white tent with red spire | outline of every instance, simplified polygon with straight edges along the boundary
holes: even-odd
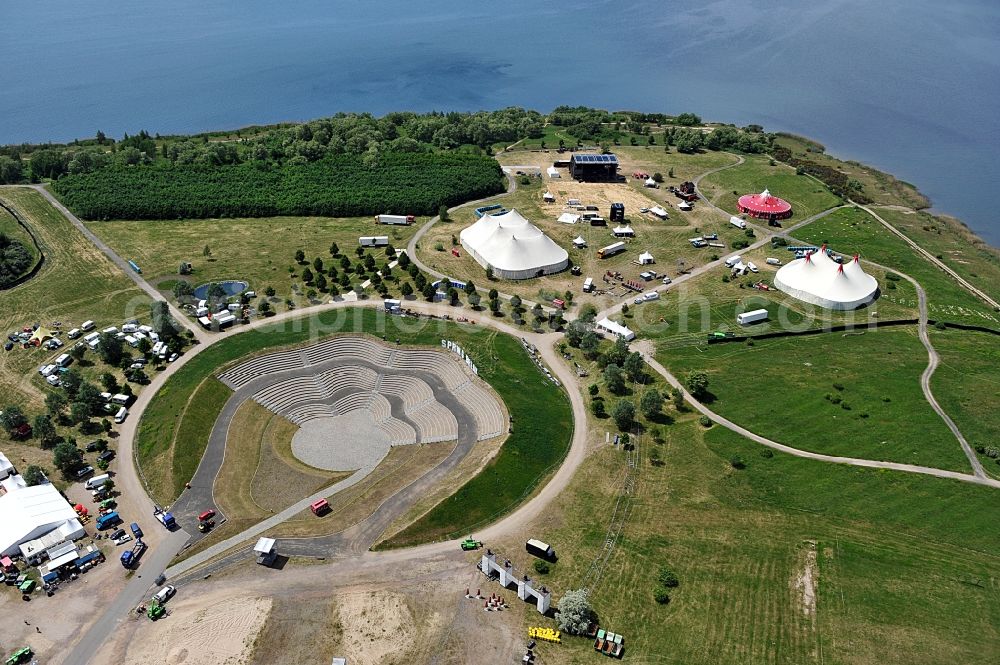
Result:
[[[779,269],[774,280],[774,286],[779,290],[795,298],[827,309],[838,310],[853,310],[867,305],[879,297],[879,288],[877,280],[863,270],[857,255],[847,264],[839,264],[830,257],[825,245],[817,252],[810,252],[803,258],[792,261]]]

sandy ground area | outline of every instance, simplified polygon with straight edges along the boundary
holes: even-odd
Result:
[[[272,603],[271,599],[246,595],[242,593],[217,593],[187,596],[180,594],[167,603],[168,615],[155,622],[133,615],[126,619],[116,634],[117,638],[98,653],[95,662],[106,663],[161,663],[165,665],[233,665],[246,662],[257,636],[268,617]]]
[[[401,554],[397,566],[360,559],[320,565],[292,561],[282,570],[270,570],[262,578],[259,567],[248,565],[223,576],[183,586],[168,604],[169,615],[156,622],[135,615],[124,620],[110,642],[97,654],[95,662],[162,663],[169,665],[261,665],[282,662],[328,663],[335,656],[346,657],[351,665],[395,665],[427,663],[518,662],[523,652],[522,624],[533,607],[518,600],[515,592],[487,581],[475,568],[472,556],[454,552],[409,567]],[[484,612],[481,600],[465,598],[466,589],[502,594],[511,608],[502,612]]]

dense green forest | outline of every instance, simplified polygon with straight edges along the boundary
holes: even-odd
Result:
[[[488,156],[440,153],[385,153],[373,161],[365,155],[332,155],[313,162],[291,161],[280,166],[260,161],[216,166],[201,164],[164,163],[130,166],[113,165],[89,172],[67,175],[55,181],[52,188],[74,212],[87,219],[156,219],[224,217],[257,217],[283,215],[355,216],[379,213],[434,215],[442,204],[449,206],[505,191],[505,179],[497,162]]]
[[[4,288],[12,284],[31,267],[32,259],[32,253],[24,244],[0,232],[0,288]]]

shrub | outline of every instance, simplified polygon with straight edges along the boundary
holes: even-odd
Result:
[[[838,391],[843,391],[845,388],[844,384],[838,383],[833,383],[833,387]]]
[[[709,429],[712,425],[712,420],[706,415],[702,415],[699,419],[699,423],[704,427]]]
[[[534,561],[533,567],[536,573],[544,575],[550,573],[550,566],[548,562],[539,559]]]
[[[663,605],[669,604],[671,599],[666,589],[661,587],[657,587],[654,592],[654,598],[657,603]]]
[[[763,448],[759,453],[762,458],[768,459],[773,458],[774,454],[772,450],[768,448]]]
[[[674,588],[679,585],[679,579],[674,571],[670,568],[666,566],[662,566],[659,571],[657,579],[663,587]]]
[[[588,388],[589,394],[592,396],[596,396],[599,392],[599,386],[596,384],[591,384]]]
[[[744,469],[746,466],[745,460],[739,455],[734,455],[730,460],[731,467],[738,470]]]

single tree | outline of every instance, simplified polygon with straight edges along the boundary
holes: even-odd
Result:
[[[203,249],[203,256],[206,257],[210,257],[212,253],[210,247],[206,244]]]
[[[271,311],[271,305],[266,300],[259,305],[257,309],[258,313],[264,316],[268,316]]]
[[[114,333],[101,333],[98,348],[102,361],[109,365],[118,366],[122,359],[123,355],[123,347],[122,342]]]
[[[308,284],[312,283],[314,276],[311,270],[307,266],[303,271],[301,276],[304,283]]]
[[[628,400],[620,400],[615,406],[612,412],[612,416],[619,430],[626,431],[632,428],[635,418],[635,408],[632,402]]]
[[[679,411],[683,410],[684,404],[684,400],[683,391],[678,388],[674,388],[671,392],[671,398],[674,408]]]
[[[494,271],[492,267],[493,266],[487,266],[485,273],[486,279],[491,282],[494,278]]]
[[[499,292],[494,288],[493,288],[489,290],[488,295],[489,300],[494,300],[498,299],[499,295]]]
[[[89,403],[81,401],[74,401],[70,406],[70,418],[74,424],[80,424],[86,422],[91,417],[92,411]]]
[[[274,288],[271,286],[267,286],[264,291],[266,297],[270,298],[274,297],[276,292]]]
[[[466,294],[471,294],[476,292],[476,287],[474,283],[470,280],[465,285],[464,290]]]
[[[660,414],[663,404],[663,398],[659,391],[654,388],[647,391],[643,396],[640,402],[640,407],[643,414],[647,419],[654,419]]]
[[[599,350],[600,339],[594,331],[588,331],[583,335],[580,343],[580,347],[586,357],[591,359],[595,357]]]
[[[70,398],[75,398],[83,382],[82,377],[77,370],[71,368],[61,375],[62,386],[67,394]]]
[[[469,303],[474,309],[478,309],[481,301],[481,296],[477,292],[473,292],[466,297]]]
[[[314,283],[317,290],[321,292],[326,292],[328,284],[326,277],[322,274],[318,274],[315,279]]]
[[[588,593],[586,589],[567,591],[559,600],[555,617],[560,630],[572,635],[580,635],[586,633],[590,625],[596,619],[596,615],[589,603]]]
[[[331,257],[337,257],[340,252],[339,247],[336,242],[332,242],[330,246],[329,251]]]
[[[79,363],[85,357],[86,351],[88,347],[84,345],[77,344],[69,349],[69,354],[75,361]]]
[[[628,379],[633,382],[642,383],[645,376],[645,363],[638,352],[631,352],[627,355],[623,368]]]
[[[401,288],[401,293],[404,298],[410,297],[413,293],[413,288],[409,282],[404,282]]]
[[[323,271],[324,263],[321,257],[316,257],[313,262],[313,268],[317,273],[321,273]]]
[[[42,467],[35,465],[29,465],[25,470],[22,476],[25,482],[29,486],[34,486],[42,484],[46,479],[45,471]]]
[[[66,478],[70,478],[83,464],[82,454],[75,444],[69,441],[60,443],[54,448],[53,455],[53,464]]]
[[[616,395],[620,395],[624,394],[626,385],[624,375],[620,366],[614,364],[610,364],[605,367],[603,374],[604,379],[609,391]]]
[[[49,447],[58,442],[59,438],[55,427],[50,416],[46,414],[39,414],[34,418],[33,425],[33,434],[40,440],[42,447]]]
[[[697,399],[701,399],[708,395],[709,378],[705,372],[693,372],[687,376],[685,384],[687,389],[691,395]]]
[[[432,302],[438,289],[430,283],[426,283],[422,289],[422,295],[426,298],[428,302]]]
[[[301,264],[305,262],[305,254],[302,249],[298,249],[295,253],[294,258],[297,263]]]
[[[522,307],[522,299],[517,295],[513,295],[510,300],[510,306],[514,312],[520,312]]]
[[[45,404],[48,414],[58,420],[62,415],[67,405],[67,401],[62,392],[52,392],[47,394],[45,400]]]

